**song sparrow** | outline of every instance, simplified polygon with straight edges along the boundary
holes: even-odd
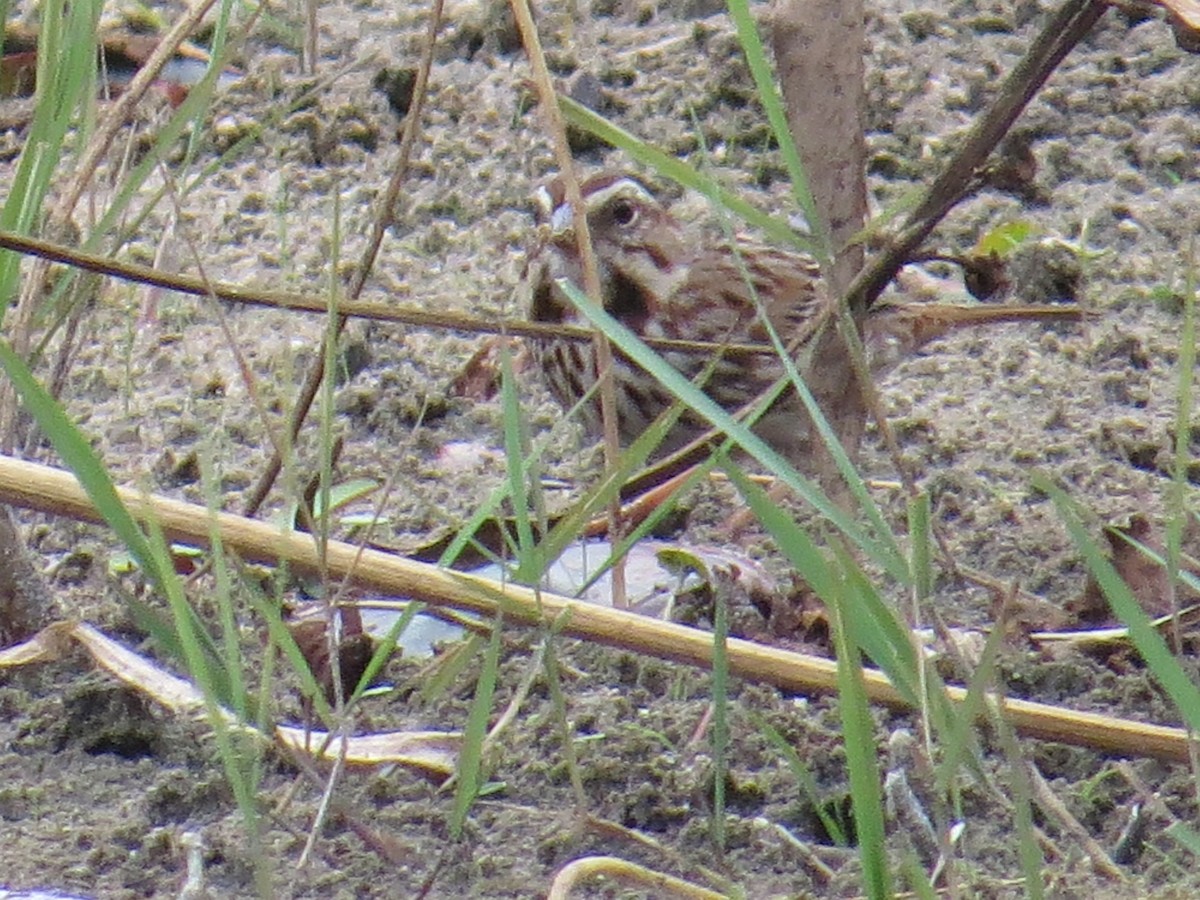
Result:
[[[587,179],[581,186],[606,311],[640,336],[734,344],[763,343],[769,338],[754,299],[784,342],[810,342],[831,309],[815,264],[809,257],[737,237],[737,252],[727,243],[706,243],[692,237],[639,180],[623,172],[605,172]],[[536,193],[539,238],[527,259],[521,286],[525,308],[531,320],[544,323],[587,324],[556,282],[563,278],[582,287],[583,273],[563,181],[555,179]],[[1026,319],[1080,319],[1078,309],[1022,306],[956,307],[926,303],[880,306],[867,315],[863,330],[873,368],[880,368],[932,338],[965,324]],[[703,390],[722,407],[735,412],[763,393],[783,372],[777,357],[741,355],[717,358],[666,350],[663,358],[688,378],[694,379],[712,365]],[[633,362],[617,353],[614,360],[614,382],[621,442],[632,443],[674,400],[673,395]],[[534,340],[533,354],[554,397],[568,409],[595,383],[597,375],[593,346],[583,341]],[[759,420],[755,431],[799,468],[807,468],[814,448],[802,403],[790,390]],[[687,410],[662,446],[663,453],[682,447],[709,429],[706,423]],[[853,385],[852,369],[847,357],[834,355],[832,376]],[[598,401],[581,407],[586,426],[598,435],[600,422]],[[831,366],[829,353],[810,365]]]

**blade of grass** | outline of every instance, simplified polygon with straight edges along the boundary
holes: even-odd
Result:
[[[797,369],[793,356],[775,328],[757,289],[756,281],[740,249],[728,208],[713,203],[727,242],[734,252],[734,259],[745,287],[755,306],[759,324],[763,327],[791,385],[804,405],[810,419],[854,498],[865,512],[877,534],[888,536],[890,531],[859,473]],[[751,22],[749,29],[751,36],[742,35],[744,49],[748,58],[757,57],[759,69],[755,76],[764,97],[769,96],[777,115],[772,125],[780,129],[792,156],[793,176],[800,180],[793,183],[811,206],[815,203],[807,186],[803,166],[792,142],[780,100],[770,80],[770,70]],[[769,398],[763,398],[756,411],[746,419],[749,426],[774,403],[778,394],[772,391]],[[699,120],[693,115],[693,126],[702,151],[707,158],[708,150]],[[846,349],[858,355],[861,364],[861,346]],[[822,245],[828,253],[822,264],[831,263],[828,246]],[[852,321],[845,326],[857,334]],[[709,368],[714,367],[718,361],[715,356]],[[706,384],[707,377],[697,383]],[[860,364],[859,370],[865,371],[865,366]]]
[[[938,893],[914,852],[910,851],[904,855],[904,858],[901,862],[901,872],[907,885],[913,896],[919,900],[937,900]]]
[[[299,680],[301,696],[311,701],[313,710],[319,720],[328,728],[332,728],[333,712],[308,663],[282,618],[279,604],[264,596],[253,584],[247,585],[251,605],[255,612],[267,624],[268,644],[281,650],[285,658]]]
[[[909,499],[908,508],[909,535],[912,561],[910,568],[913,576],[912,591],[914,606],[912,613],[912,624],[917,625],[921,622],[920,605],[931,597],[933,588],[933,545],[931,523],[931,511],[929,494],[923,491]]]
[[[811,772],[794,748],[783,735],[756,712],[751,711],[750,716],[755,725],[782,756],[800,787],[802,795],[807,798],[819,820],[835,846],[844,848],[850,846],[843,825],[829,813],[828,805],[822,800],[816,781]]]
[[[209,557],[212,561],[215,586],[214,591],[221,631],[222,656],[225,674],[229,681],[229,700],[239,719],[249,722],[252,718],[247,687],[243,676],[245,663],[242,657],[240,643],[241,630],[238,624],[233,598],[233,581],[215,513],[220,508],[217,481],[214,476],[211,452],[200,453],[201,483],[206,505],[212,514],[209,518]]]
[[[525,427],[509,350],[507,343],[502,343],[500,356],[502,417],[508,486],[508,495],[511,499],[518,544],[518,566],[514,576],[519,583],[538,583],[549,562],[535,540],[530,518],[530,494],[537,491],[537,487],[528,476],[529,438]]]
[[[69,4],[62,0],[50,0],[41,7],[42,21],[38,39],[36,84],[33,116],[0,218],[0,228],[26,234],[32,233],[45,207],[52,179],[62,160],[74,156],[65,150],[66,137],[73,125],[78,125],[77,113],[95,100],[97,29],[101,4],[92,0]],[[21,257],[10,251],[0,255],[0,313],[4,312],[16,289]],[[80,133],[78,141],[86,141],[87,133]]]
[[[827,606],[843,600],[852,604],[847,613],[865,624],[857,632],[863,640],[859,647],[877,663],[910,704],[916,706],[921,695],[921,683],[918,673],[920,660],[907,627],[883,600],[853,560],[843,554],[843,578],[854,585],[855,590],[849,594],[842,591],[838,579],[833,577],[830,564],[813,539],[774,502],[760,486],[751,481],[737,465],[725,458],[721,466],[742,495],[764,529],[774,537],[782,553]],[[944,684],[934,675],[928,680],[934,724],[941,730],[954,721],[953,707],[945,694]]]
[[[841,530],[849,539],[890,575],[903,584],[909,581],[908,565],[888,531],[877,538],[869,534],[833,503],[815,483],[801,475],[779,454],[743,424],[735,419],[607,312],[592,302],[567,281],[559,280],[559,286],[577,307],[627,356],[644,369],[703,419],[729,436],[736,444],[770,471]]]
[[[860,861],[863,869],[863,885],[868,897],[878,900],[892,897],[885,843],[884,813],[875,740],[863,676],[862,660],[859,649],[862,629],[848,612],[849,604],[842,602],[853,589],[849,583],[839,579],[834,603],[829,606],[831,632],[837,658],[838,695]]]
[[[1025,882],[1026,894],[1033,900],[1042,900],[1045,895],[1043,880],[1044,862],[1035,830],[1033,814],[1033,792],[1026,760],[1014,732],[1002,718],[997,720],[1000,741],[1009,764],[1016,833],[1018,841],[1018,854]]]
[[[1200,731],[1200,694],[1153,625],[1150,616],[1143,610],[1102,549],[1089,535],[1077,504],[1044,473],[1036,473],[1033,478],[1033,485],[1052,499],[1075,544],[1114,612],[1129,630],[1129,638],[1192,731]]]
[[[807,175],[791,133],[775,78],[758,34],[759,25],[750,10],[748,0],[728,0],[727,6],[768,121],[777,141],[782,159],[787,170],[795,199],[816,239],[808,249],[817,259],[822,270],[827,271],[832,262],[833,252],[828,228],[817,206],[809,186]]]
[[[16,390],[24,406],[53,445],[61,460],[75,475],[105,521],[113,530],[142,570],[160,592],[165,593],[169,582],[175,575],[172,566],[155,556],[145,534],[119,499],[112,481],[102,463],[88,441],[69,419],[61,406],[56,403],[6,341],[0,339],[0,365]]]
[[[729,716],[729,681],[727,643],[729,635],[729,619],[726,597],[722,589],[716,588],[714,599],[713,648],[711,673],[713,716],[710,735],[713,766],[713,807],[710,832],[713,843],[720,853],[724,853],[727,841],[726,826],[726,779],[728,771],[728,754],[730,739]],[[703,570],[702,574],[707,584],[713,584],[711,573]]]
[[[464,733],[462,746],[457,765],[455,794],[449,824],[450,835],[456,840],[460,838],[468,815],[482,785],[483,749],[498,673],[503,617],[498,615],[494,621]]]
[[[248,838],[248,850],[255,854],[254,869],[256,885],[262,896],[271,896],[271,879],[267,858],[260,850],[261,830],[257,802],[257,785],[262,772],[260,748],[256,741],[231,726],[224,708],[242,709],[256,715],[239,675],[236,681],[243,693],[235,697],[231,695],[231,686],[236,682],[222,659],[206,651],[212,639],[186,599],[181,580],[177,576],[164,579],[162,586],[189,675],[202,691],[209,725],[213,732],[224,771],[233,791]],[[161,570],[170,570],[170,551],[165,536],[152,518],[149,522],[149,548]]]
[[[886,539],[890,538],[890,531],[861,476],[799,372],[792,355],[771,322],[755,286],[755,282],[738,247],[732,231],[728,229],[727,237],[735,252],[735,259],[742,278],[757,309],[759,322],[764,328],[788,380],[803,404],[813,426],[817,431],[851,494],[866,514],[875,533]],[[774,401],[776,395],[772,392],[771,399],[762,401],[758,409],[764,413]],[[845,326],[857,335],[852,322]],[[892,549],[899,554],[899,549],[892,541]],[[722,223],[728,228],[727,217],[723,216]],[[861,361],[861,345],[856,349]]]
[[[562,687],[562,680],[556,647],[557,629],[550,628],[543,643],[543,665],[552,704],[553,716],[562,742],[566,768],[580,819],[587,815],[587,796],[583,781],[575,745],[575,736],[567,712],[567,699]]]
[[[512,495],[509,479],[505,479],[478,508],[469,520],[460,529],[439,558],[438,566],[451,567],[465,548],[472,543],[477,532],[488,520],[497,519],[503,505]],[[522,467],[520,471],[522,480],[531,479],[534,467],[540,464],[542,450],[539,444],[520,463]],[[591,402],[597,386],[593,386],[568,412],[563,419],[572,420],[584,404]],[[542,553],[549,560],[555,559],[561,551],[551,542]],[[579,524],[572,532],[567,544],[577,536],[583,524]],[[585,516],[580,516],[580,523],[587,520]],[[490,553],[483,554],[490,557]]]
[[[227,43],[230,20],[234,6],[234,0],[222,0],[213,19],[213,25],[209,49],[208,65],[205,74],[188,92],[204,92],[199,103],[204,110],[211,109],[215,90],[228,62]],[[197,128],[191,131],[188,138],[188,144],[180,169],[186,169],[191,167],[205,137],[203,129]],[[253,26],[253,20],[258,16],[258,9],[251,14],[251,23],[243,23],[243,34],[251,33]]]
[[[348,702],[357,701],[370,686],[391,657],[399,641],[415,618],[424,608],[423,604],[416,602],[410,602],[389,629],[383,638],[379,640]]]
[[[1179,338],[1178,378],[1176,394],[1175,442],[1171,481],[1167,491],[1167,516],[1165,532],[1166,559],[1171,611],[1178,615],[1178,600],[1175,589],[1181,567],[1183,535],[1187,519],[1186,501],[1189,484],[1189,471],[1191,460],[1193,389],[1194,368],[1196,363],[1196,338],[1195,305],[1196,291],[1195,238],[1193,234],[1191,242],[1184,295],[1183,323]],[[1178,645],[1180,636],[1177,632],[1175,636]]]
[[[722,187],[718,183],[677,158],[638,138],[573,100],[559,95],[559,105],[565,121],[624,151],[632,158],[669,179],[697,192],[728,210],[751,225],[761,230],[772,239],[795,247],[803,251],[812,252],[814,248],[812,240],[797,232],[787,223],[762,212],[735,193]]]
[[[996,627],[988,637],[967,687],[966,694],[960,703],[952,709],[949,729],[941,732],[943,749],[936,773],[936,790],[939,795],[945,795],[955,790],[957,772],[961,761],[968,755],[972,773],[981,783],[985,781],[980,751],[973,727],[975,723],[983,720],[988,686],[994,684],[997,659],[1004,640],[1004,631]]]
[[[774,537],[784,555],[818,596],[828,603],[836,593],[837,585],[828,561],[812,539],[785,511],[771,500],[764,489],[749,479],[739,466],[723,458],[721,468],[737,488],[764,529]]]
[[[601,482],[563,517],[547,538],[548,559],[557,559],[599,509],[616,499],[628,479],[646,463],[652,453],[669,435],[686,407],[678,399],[654,420],[623,453],[618,464],[609,468]],[[624,535],[611,550],[609,557],[595,570],[579,591],[584,592],[601,578],[621,560],[633,545],[646,534],[671,511],[671,502],[712,469],[714,460],[711,454],[706,462],[693,470],[693,474],[632,531]],[[702,384],[708,380],[720,358],[715,354],[694,381]]]
[[[577,592],[582,595],[611,568],[615,560],[626,555],[633,546],[655,530],[660,523],[674,511],[677,499],[706,478],[716,466],[716,458],[711,456],[709,460],[694,468],[688,478],[678,485],[671,495],[660,502],[658,506],[612,548],[608,558],[592,573]]]
[[[432,676],[422,681],[419,688],[421,698],[423,702],[430,703],[445,695],[454,681],[464,672],[469,664],[485,645],[485,639],[473,631],[468,637],[438,656],[437,666]]]
[[[1164,833],[1196,856],[1200,858],[1200,833],[1180,821],[1176,821],[1169,826]]]

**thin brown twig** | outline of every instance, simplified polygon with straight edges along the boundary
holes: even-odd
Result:
[[[443,18],[444,0],[433,0],[429,25],[414,87],[412,104],[406,118],[396,167],[379,203],[369,239],[347,289],[346,298],[339,303],[340,308],[359,299],[379,252],[387,228],[392,224],[401,189],[407,178],[412,151],[420,132],[420,122],[425,101],[437,35]],[[316,397],[325,374],[325,350],[324,341],[300,391],[289,425],[291,437],[295,439]],[[281,454],[275,453],[252,490],[244,507],[245,516],[255,515],[273,486],[282,465]],[[339,337],[347,320],[346,315],[339,313],[336,333]]]
[[[1094,871],[1118,882],[1127,882],[1127,875],[1113,860],[1070,811],[1049,785],[1034,762],[1026,760],[1026,766],[1034,800],[1042,810],[1077,841],[1088,855]]]
[[[212,296],[230,302],[325,315],[329,308],[327,298],[310,294],[259,290],[165,271],[74,249],[59,244],[0,230],[0,249],[7,249],[112,277],[200,297]],[[493,318],[396,305],[379,301],[342,299],[337,307],[343,317],[392,322],[419,327],[475,333],[574,340],[583,342],[593,340],[594,332],[589,328]],[[729,355],[775,355],[775,350],[766,344],[731,344],[645,337],[644,342],[658,350],[707,355],[719,350]]]

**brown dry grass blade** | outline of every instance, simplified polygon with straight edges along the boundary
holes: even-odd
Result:
[[[60,622],[49,626],[24,643],[0,651],[0,669],[53,661],[68,653],[72,645],[78,644],[103,668],[119,679],[175,712],[187,714],[202,712],[207,708],[202,692],[189,682],[164,670],[152,661],[133,652],[89,624],[76,622]],[[313,755],[319,760],[333,761],[343,754],[346,764],[365,766],[393,763],[416,769],[427,775],[448,777],[453,773],[461,739],[459,734],[451,732],[395,732],[336,738],[321,732],[287,726],[275,728],[275,739],[298,753]]]
[[[705,668],[712,666],[712,636],[705,631],[439,568],[332,540],[321,554],[310,535],[282,532],[275,526],[159,496],[119,488],[118,496],[137,519],[154,519],[168,537],[206,545],[215,526],[225,547],[249,561],[286,561],[309,573],[323,568],[329,575],[380,592],[493,617],[503,611],[506,621],[561,630],[563,634]],[[996,708],[1020,734],[1130,756],[1146,756],[1172,761],[1188,760],[1188,734],[1181,728],[1153,725],[1020,700],[995,697]],[[734,638],[726,645],[730,675],[800,693],[837,692],[837,664],[833,660],[805,655]],[[92,522],[99,518],[86,493],[69,472],[0,456],[0,502]],[[865,670],[864,683],[871,701],[900,709],[910,709],[907,699],[879,671]],[[965,689],[949,688],[947,694],[954,703],[965,700]]]

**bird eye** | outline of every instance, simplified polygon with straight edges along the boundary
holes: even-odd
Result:
[[[614,220],[618,225],[627,226],[631,225],[636,221],[638,214],[637,207],[630,200],[618,199],[613,202],[611,208],[611,214]]]

